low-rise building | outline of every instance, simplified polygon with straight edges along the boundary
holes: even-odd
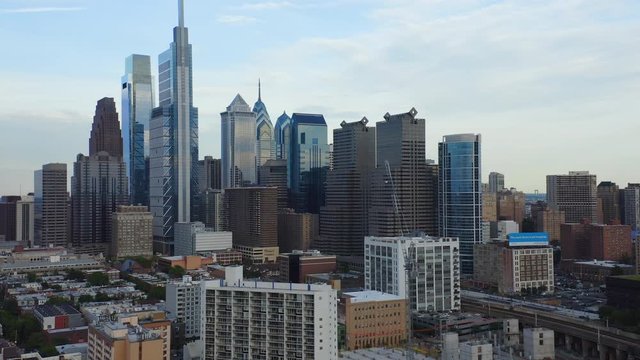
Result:
[[[226,266],[231,265],[242,264],[242,253],[238,251],[231,249],[224,249],[226,250],[213,251],[205,254],[206,256],[211,257],[213,262],[214,263]]]
[[[562,260],[560,263],[560,270],[565,273],[570,275],[581,281],[600,285],[604,284],[607,277],[620,273],[623,275],[634,275],[634,268],[632,265],[624,264],[613,261],[592,260],[588,261]]]
[[[398,347],[407,339],[407,300],[398,296],[370,290],[364,291],[343,293],[338,306],[339,322],[345,325],[346,350],[354,350],[373,347]]]
[[[85,324],[81,314],[78,310],[69,304],[51,305],[45,305],[34,307],[33,314],[34,316],[42,326],[43,330],[60,329],[70,328],[84,326]]]
[[[460,353],[459,360],[488,360],[493,359],[493,347],[490,342],[476,341],[468,341],[460,344]]]
[[[285,282],[302,283],[306,283],[307,275],[317,273],[334,272],[336,269],[336,255],[325,255],[316,250],[306,251],[296,250],[290,253],[282,254],[278,255],[278,263],[280,271],[280,276],[279,281]]]
[[[525,328],[523,332],[524,355],[526,359],[535,360],[548,360],[555,359],[555,339],[553,330],[542,328]]]
[[[152,329],[148,329],[135,323],[130,323],[113,321],[96,324],[89,327],[88,349],[87,360],[94,360],[111,359],[109,360],[124,359],[152,360],[161,359],[170,359],[170,353],[164,353],[163,342],[162,336]]]
[[[174,226],[175,248],[174,255],[183,256],[195,255],[212,251],[216,251],[228,249],[233,246],[233,236],[232,232],[218,231],[206,228],[203,222],[189,222],[185,223],[176,223]]]
[[[233,248],[238,251],[243,255],[243,259],[245,259],[251,263],[258,264],[271,263],[275,263],[279,254],[279,247],[268,247],[246,246],[238,244],[234,244]]]
[[[625,276],[614,276],[606,278],[606,285],[607,305],[624,309],[638,309],[638,304],[640,304],[640,275],[629,275]]]
[[[164,272],[168,272],[172,267],[179,266],[187,271],[201,269],[206,268],[206,266],[212,264],[214,260],[209,257],[195,256],[167,256],[158,258],[158,269]]]

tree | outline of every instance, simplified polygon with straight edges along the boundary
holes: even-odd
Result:
[[[87,282],[92,286],[103,286],[108,285],[111,283],[107,274],[103,272],[92,272],[87,278]]]
[[[107,294],[100,292],[98,292],[95,297],[95,301],[98,302],[105,302],[110,300],[110,298]]]
[[[615,265],[613,269],[611,271],[611,276],[617,276],[624,275],[624,273],[621,267],[617,265]]]
[[[172,266],[169,271],[169,275],[174,278],[180,278],[185,275],[186,272],[185,269],[178,265],[174,266]]]
[[[27,276],[27,281],[30,282],[35,282],[37,277],[36,278],[36,274],[32,273],[28,273]]]
[[[46,303],[47,304],[51,305],[68,304],[70,301],[62,297],[56,295],[52,295],[54,296],[49,297]]]
[[[154,286],[152,287],[151,287],[148,293],[148,298],[151,300],[165,300],[166,295],[164,287]]]
[[[92,302],[94,301],[94,297],[90,295],[86,294],[82,294],[78,299],[78,303],[83,303]]]
[[[83,280],[85,279],[85,275],[82,271],[75,269],[68,269],[67,272],[66,279],[69,280]]]

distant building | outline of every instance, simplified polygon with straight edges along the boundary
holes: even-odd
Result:
[[[188,271],[201,269],[213,263],[213,259],[207,257],[197,256],[172,256],[160,257],[158,260],[158,268],[160,271],[167,272],[173,267],[179,266]]]
[[[584,219],[586,219],[593,223],[597,223],[597,198],[596,175],[590,175],[588,171],[572,171],[567,175],[547,175],[547,202],[550,208],[565,212],[565,218],[568,223],[578,223]]]
[[[336,270],[336,255],[326,255],[314,250],[310,251],[294,251],[290,253],[286,253],[278,255],[278,261],[280,272],[280,276],[279,281],[283,282],[302,283],[306,283],[308,275],[319,273],[330,273]]]
[[[233,233],[234,248],[242,252],[248,260],[259,263],[268,262],[275,262],[278,252],[277,189],[272,187],[245,187],[225,189],[225,208],[228,215],[228,230]]]
[[[260,179],[259,184],[262,186],[273,187],[277,187],[277,195],[278,211],[288,208],[288,204],[289,198],[288,198],[287,175],[287,164],[286,160],[280,159],[276,160],[270,159],[265,162],[260,168]]]
[[[199,188],[200,192],[206,191],[207,189],[220,190],[222,189],[221,182],[222,178],[221,169],[221,159],[215,159],[210,156],[205,156],[203,160],[198,160],[199,170]]]
[[[426,216],[427,222],[425,232],[427,235],[434,236],[438,236],[438,210],[439,212],[438,203],[439,199],[438,192],[439,165],[434,163],[432,160],[427,160],[426,169],[426,186],[427,184],[426,199],[427,211]]]
[[[111,255],[116,258],[121,258],[137,256],[153,256],[153,245],[152,226],[153,216],[148,210],[147,206],[118,206],[117,211],[113,214],[112,227]]]
[[[599,219],[599,223],[606,224],[619,224],[621,220],[619,187],[615,183],[608,181],[601,181],[597,187],[597,197],[600,204],[601,205],[602,219]]]
[[[34,186],[35,220],[34,224],[35,244],[43,246],[66,246],[70,239],[68,237],[68,225],[69,221],[68,214],[67,169],[67,165],[63,163],[52,163],[43,165],[41,170],[36,170],[34,174]]]
[[[489,176],[488,191],[491,193],[496,193],[500,192],[505,189],[504,175],[500,173],[496,172],[490,172]]]
[[[541,328],[525,328],[523,332],[524,356],[526,359],[537,360],[555,359],[555,340],[554,331],[552,330]]]
[[[565,216],[564,211],[559,210],[546,207],[544,210],[537,212],[536,223],[536,232],[545,232],[549,234],[549,240],[552,242],[559,242],[561,238],[561,224],[565,223]]]
[[[591,224],[587,222],[580,223],[561,224],[561,237],[562,259],[604,260],[619,261],[631,259],[633,252],[631,233],[631,227],[627,225],[613,225]]]
[[[33,314],[34,316],[42,326],[42,330],[50,330],[70,328],[84,326],[85,323],[80,312],[71,305],[69,304],[61,304],[59,305],[44,305],[38,306],[33,309]]]
[[[230,232],[220,232],[207,229],[203,223],[199,222],[192,222],[190,223],[177,223],[174,225],[175,243],[175,250],[174,252],[176,256],[184,256],[200,254],[215,251],[223,250],[232,248],[233,244],[233,234]]]
[[[631,226],[633,231],[640,231],[640,184],[629,184],[629,186],[622,191],[622,206],[623,204],[622,219],[624,224]]]
[[[373,347],[399,347],[406,341],[408,333],[407,310],[406,312],[407,303],[406,299],[399,296],[369,290],[371,291],[346,292],[341,295],[338,309],[340,322],[345,324],[346,350],[354,350]]]
[[[17,227],[16,229],[17,221],[17,203],[22,198],[19,196],[2,196],[0,199],[0,237],[4,236],[5,241],[17,241]]]
[[[476,360],[493,359],[493,347],[491,342],[484,342],[479,340],[477,341],[469,341],[460,343],[460,355],[459,360]]]
[[[473,274],[473,244],[483,243],[482,222],[483,213],[482,208],[481,171],[481,136],[477,134],[458,134],[444,136],[442,141],[439,145],[439,163],[440,167],[439,186],[440,199],[439,204],[439,236],[458,238],[460,243],[460,258],[463,274]]]
[[[242,258],[242,253],[236,250],[231,249],[222,250],[214,251],[206,253],[206,255],[211,257],[213,262],[217,264],[225,266],[232,265],[241,264],[243,259]]]
[[[34,224],[35,218],[35,207],[33,194],[26,196],[21,196],[21,199],[16,202],[16,241],[24,242],[33,245],[35,240]]]
[[[635,274],[635,266],[620,263],[613,261],[589,260],[580,261],[566,260],[560,261],[560,270],[568,274],[583,282],[583,283],[588,282],[593,284],[602,285],[605,283],[605,279],[618,271],[625,275],[631,275]]]
[[[224,231],[226,228],[224,213],[224,193],[220,190],[209,188],[199,193],[194,211],[193,221],[199,221],[205,224],[205,227],[217,231]]]
[[[554,274],[553,249],[549,246],[546,234],[534,233],[513,234],[508,241],[494,241],[483,244],[475,244],[474,249],[474,279],[496,289],[501,293],[510,294],[520,293],[526,291],[535,291],[539,292],[546,291],[554,292]],[[516,242],[516,239],[526,239],[527,236],[537,238],[529,243]],[[545,237],[542,241],[536,239],[539,237]]]
[[[482,192],[482,222],[495,222],[498,220],[497,193],[487,192]]]
[[[369,236],[365,238],[365,290],[375,290],[397,295],[403,298],[407,297],[407,292],[411,293],[411,303],[412,309],[420,311],[447,311],[460,309],[460,277],[459,244],[456,238],[442,238],[426,236],[400,237],[394,237],[390,238]],[[405,256],[409,256],[413,259],[416,272],[415,278],[407,279],[405,268]]]
[[[520,226],[522,226],[525,214],[525,194],[514,189],[502,190],[497,193],[497,212],[498,220],[511,220],[516,222]]]
[[[276,159],[282,159],[287,161],[290,156],[291,134],[291,118],[284,111],[283,114],[279,116],[276,122],[274,129],[274,136],[276,147]]]
[[[318,215],[309,213],[297,213],[290,209],[286,209],[278,214],[278,245],[281,252],[290,252],[294,250],[300,250],[305,251],[310,249],[313,242],[318,236],[319,222]]]
[[[261,182],[259,169],[269,160],[276,158],[276,152],[273,125],[265,105],[262,100],[261,95],[261,85],[259,80],[258,85],[258,98],[252,110],[256,115],[256,166],[257,168],[258,182]]]
[[[225,279],[204,282],[202,293],[202,314],[201,337],[204,344],[204,360],[245,358],[252,359],[263,357],[269,358],[304,359],[338,359],[337,334],[337,293],[328,285],[280,283],[268,282],[243,281],[242,266],[226,268]],[[261,334],[260,340],[254,338],[251,334]],[[297,335],[288,337],[287,333]]]
[[[224,189],[251,185],[257,183],[256,172],[256,114],[252,112],[251,108],[242,97],[238,94],[227,108],[225,112],[221,113],[221,143],[222,149],[221,156],[222,188]]]
[[[166,286],[166,309],[169,314],[175,317],[176,321],[184,326],[185,338],[188,339],[199,338],[201,327],[201,289],[199,281],[193,281],[190,276],[184,276],[181,281],[168,282]]]

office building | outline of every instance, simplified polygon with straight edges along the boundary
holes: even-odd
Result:
[[[327,139],[327,124],[322,114],[310,114],[294,113],[291,119],[291,134],[290,155],[288,159],[288,169],[291,207],[298,212],[308,212],[318,214],[321,207],[325,205],[325,192],[326,174],[329,164],[329,151]]]
[[[106,152],[111,156],[116,157],[121,159],[123,154],[123,144],[118,116],[113,98],[104,97],[97,102],[95,113],[93,120],[91,133],[89,141],[89,156],[96,155],[101,152]]]
[[[459,352],[459,360],[476,360],[493,359],[493,347],[491,343],[480,340],[474,341],[468,341],[460,343]]]
[[[238,93],[224,113],[221,113],[221,159],[222,189],[246,186],[257,183],[256,174],[256,114],[252,112],[250,107]]]
[[[280,283],[253,281],[244,281],[242,277],[242,267],[226,267],[225,279],[204,282],[203,286],[201,338],[204,344],[204,360],[220,360],[241,358],[254,359],[264,358],[273,359],[338,359],[337,336],[337,293],[329,285]]]
[[[35,207],[33,194],[25,196],[21,196],[21,199],[16,202],[16,241],[24,242],[33,245],[35,238],[34,229]]]
[[[552,242],[559,243],[561,236],[560,230],[561,224],[565,223],[565,216],[564,211],[553,209],[545,206],[544,210],[537,212],[536,223],[536,232],[546,232],[549,236],[549,240]]]
[[[17,235],[17,227],[16,229],[17,221],[17,202],[22,198],[19,196],[2,196],[0,199],[0,237],[4,237],[4,241],[16,241]]]
[[[279,281],[283,282],[302,283],[307,283],[307,276],[312,274],[323,273],[331,273],[336,271],[336,256],[323,254],[316,250],[306,251],[295,250],[289,253],[281,253],[278,257],[278,261],[280,272],[280,277]]]
[[[524,358],[532,360],[540,360],[555,359],[555,338],[553,330],[542,328],[525,328],[523,332]]]
[[[487,239],[507,239],[508,235],[512,233],[518,233],[520,230],[519,224],[514,221],[510,220],[500,220],[502,221],[494,222],[490,223],[490,237]]]
[[[496,222],[498,219],[497,194],[498,193],[486,192],[482,192],[482,218],[483,222]]]
[[[111,242],[111,256],[117,258],[122,258],[140,256],[149,257],[153,256],[153,245],[152,226],[153,216],[148,210],[147,206],[118,206],[117,211],[112,214],[112,223],[113,227],[112,234],[113,238]]]
[[[194,212],[193,220],[203,222],[206,228],[210,228],[214,231],[223,231],[226,229],[226,225],[224,221],[224,200],[223,202],[224,195],[221,190],[209,188],[203,191],[198,195]]]
[[[47,246],[67,246],[68,240],[68,204],[67,181],[67,165],[63,163],[52,163],[43,165],[41,170],[36,170],[34,174],[34,188],[35,220],[34,224],[35,240],[36,245]]]
[[[177,223],[174,225],[175,237],[175,249],[174,253],[177,256],[203,254],[214,251],[224,250],[232,248],[233,237],[231,232],[214,231],[205,227],[204,223],[198,222],[192,222],[190,223]]]
[[[427,208],[426,219],[427,222],[425,232],[427,235],[436,236],[438,235],[438,186],[439,166],[432,160],[427,160],[426,169],[426,184],[427,188],[426,195],[426,204]]]
[[[150,121],[154,104],[154,93],[150,57],[146,55],[132,54],[125,59],[125,72],[121,79],[122,87],[121,96],[122,104],[123,159],[126,164],[126,174],[129,179],[129,188],[130,202],[135,205],[144,205],[148,206],[149,202],[149,165],[148,161],[150,153],[149,149]]]
[[[268,160],[275,159],[275,142],[273,125],[265,105],[262,101],[261,96],[261,85],[259,80],[258,85],[258,99],[255,104],[252,111],[256,114],[256,161],[258,180],[260,183],[260,172],[259,170]]]
[[[515,294],[525,292],[534,292],[539,293],[549,291],[554,292],[554,276],[553,249],[548,244],[548,236],[544,233],[512,233],[508,239],[492,241],[487,243],[474,245],[474,280],[495,289],[504,294]]]
[[[620,192],[622,192],[622,199],[623,209],[622,214],[624,215],[622,218],[624,224],[631,226],[633,231],[637,231],[640,230],[640,186],[631,186],[632,184]]]
[[[112,239],[112,215],[119,205],[128,205],[128,183],[126,175],[126,167],[121,158],[110,155],[106,152],[100,152],[90,156],[78,155],[74,167],[74,173],[71,180],[72,238],[73,247],[84,248],[90,253],[105,253],[108,249]]]
[[[408,332],[407,311],[407,304],[406,299],[399,296],[372,290],[368,291],[345,292],[341,295],[338,307],[340,322],[345,325],[346,350],[353,350],[374,347],[401,347],[407,339]]]
[[[496,194],[497,214],[498,220],[508,220],[515,221],[521,227],[525,216],[525,194],[512,188],[513,189],[500,191]]]
[[[454,238],[442,238],[426,236],[398,237],[389,238],[367,236],[365,240],[365,289],[374,290],[397,295],[403,298],[407,298],[407,292],[411,294],[410,301],[411,309],[419,311],[440,311],[460,310],[460,280],[459,241]],[[405,269],[405,255],[412,259],[416,275],[408,278]]]
[[[481,172],[481,136],[477,134],[459,134],[444,136],[439,146],[439,163],[440,167],[439,186],[440,190],[439,209],[439,230],[441,236],[458,238],[460,242],[460,258],[463,274],[473,274],[473,245],[483,241],[482,230],[482,219],[483,213],[482,209]]]
[[[621,222],[620,203],[620,195],[619,188],[615,183],[608,181],[601,181],[597,187],[597,194],[598,202],[601,207],[602,218],[597,222],[604,224],[616,224]]]
[[[228,215],[228,231],[233,232],[233,242],[234,248],[243,253],[247,259],[253,262],[275,262],[278,254],[278,231],[277,208],[277,189],[272,187],[246,187],[225,189],[225,210]]]
[[[289,158],[291,139],[291,118],[284,111],[283,114],[279,116],[276,122],[274,129],[274,135],[276,151],[276,159],[281,159],[286,160]]]
[[[596,175],[590,175],[588,171],[572,171],[567,175],[547,175],[547,202],[549,207],[556,210],[560,210],[565,212],[565,220],[569,223],[578,223],[585,219],[593,223],[597,223],[597,198]]]
[[[154,250],[164,253],[173,253],[173,223],[178,222],[190,222],[192,207],[199,189],[198,146],[198,109],[193,106],[192,48],[188,41],[188,30],[184,25],[184,10],[183,1],[179,0],[179,24],[173,30],[173,40],[169,49],[158,56],[159,78],[159,107],[153,109],[150,126],[150,209],[154,216]]]
[[[222,179],[221,168],[221,159],[215,159],[210,156],[205,156],[203,160],[198,161],[199,169],[199,188],[201,193],[209,189],[220,190],[222,189],[221,183]]]
[[[189,339],[200,338],[201,322],[201,289],[199,281],[193,281],[191,276],[185,276],[179,281],[174,281],[166,283],[166,310],[168,314],[175,318],[175,321],[184,327],[184,338]]]
[[[415,231],[425,231],[427,227],[427,191],[425,145],[425,120],[417,117],[417,112],[413,107],[409,112],[394,115],[384,114],[384,120],[376,123],[376,171],[372,174],[370,186],[371,200],[369,212],[369,235],[387,237],[399,236]]]
[[[294,250],[300,250],[305,251],[311,248],[313,241],[317,238],[319,231],[319,219],[318,214],[304,213],[297,213],[290,209],[286,209],[278,213],[278,245],[281,252],[290,252]]]
[[[326,195],[325,206],[320,208],[320,234],[315,247],[327,253],[342,255],[357,255],[362,256],[364,236],[368,234],[369,184],[369,178],[375,167],[375,128],[367,126],[368,122],[366,117],[359,121],[348,123],[344,120],[340,125],[341,127],[333,132],[334,147],[333,156],[333,169],[327,172]]]
[[[612,225],[592,224],[585,221],[579,223],[569,223],[561,225],[561,238],[560,243],[562,250],[561,254],[563,259],[601,260],[620,261],[629,260],[633,255],[633,248],[631,236],[631,227],[627,225]]]
[[[260,177],[259,185],[261,186],[276,187],[278,196],[278,212],[288,208],[288,198],[287,175],[287,162],[283,159],[269,159],[259,169],[260,174],[259,179]]]
[[[500,173],[496,172],[490,172],[489,176],[488,191],[491,193],[496,193],[500,192],[505,189],[504,175]]]

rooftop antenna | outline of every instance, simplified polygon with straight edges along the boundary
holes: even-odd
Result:
[[[178,26],[182,28],[183,26],[184,28],[184,0],[178,0],[178,8],[179,6],[178,12],[179,18],[179,22]]]
[[[261,98],[261,82],[259,77],[258,86],[258,99],[260,102]]]

